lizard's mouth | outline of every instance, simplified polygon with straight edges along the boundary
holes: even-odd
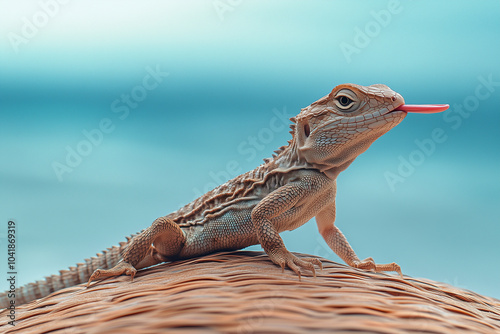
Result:
[[[400,111],[416,113],[423,113],[427,114],[443,112],[449,108],[449,104],[436,104],[416,105],[403,104],[393,110],[394,111]]]

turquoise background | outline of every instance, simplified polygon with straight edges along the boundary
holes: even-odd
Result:
[[[5,244],[8,219],[15,219],[18,226],[18,278],[21,285],[58,272],[148,226],[157,217],[168,214],[215,184],[255,167],[290,138],[284,116],[291,117],[341,83],[351,82],[366,85],[383,82],[402,95],[408,104],[449,103],[451,107],[447,113],[431,115],[411,114],[397,127],[385,135],[338,177],[337,224],[361,258],[372,257],[379,263],[396,261],[407,275],[434,279],[500,299],[500,174],[500,1],[355,1],[145,1],[67,2],[43,1],[0,1],[0,203],[1,241]],[[296,230],[282,235],[289,250],[341,261],[323,242],[313,221]],[[68,150],[79,149],[88,154],[59,180],[53,163],[66,164]],[[142,88],[144,77],[149,88],[156,83],[145,77],[155,68],[167,73],[153,90]],[[133,108],[121,101],[123,94],[139,97]],[[96,134],[101,120],[108,119],[108,133]],[[387,179],[388,173],[405,175],[391,186]],[[86,145],[85,131],[95,134],[95,144]],[[413,170],[402,170],[402,161],[413,161]],[[0,256],[1,271],[6,272],[6,254]],[[423,152],[416,142],[425,142],[429,151]],[[432,139],[433,130],[442,133],[438,141]]]

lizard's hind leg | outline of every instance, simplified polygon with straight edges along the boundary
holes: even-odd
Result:
[[[168,260],[168,258],[177,255],[181,250],[185,242],[185,238],[184,234],[178,225],[172,220],[162,217],[155,220],[152,225],[133,238],[129,243],[123,254],[122,260],[115,266],[110,269],[96,269],[89,279],[87,288],[92,281],[108,277],[121,275],[123,274],[130,275],[133,280],[136,273],[137,269],[148,267]]]

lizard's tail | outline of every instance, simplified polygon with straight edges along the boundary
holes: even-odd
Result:
[[[47,296],[55,291],[82,283],[86,283],[92,274],[96,269],[109,269],[115,266],[121,260],[121,255],[126,248],[129,242],[135,235],[130,236],[132,237],[127,237],[127,242],[122,242],[117,246],[109,248],[96,256],[89,259],[85,259],[85,263],[78,263],[76,267],[70,267],[69,270],[61,270],[59,275],[46,276],[45,280],[40,280],[33,283],[29,283],[12,291],[12,290],[0,293],[0,309],[9,307],[11,302],[14,301],[16,307],[22,304]]]

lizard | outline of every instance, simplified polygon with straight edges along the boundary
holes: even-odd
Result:
[[[137,271],[160,263],[195,257],[219,251],[240,249],[259,243],[272,262],[283,269],[287,267],[300,277],[304,269],[316,275],[315,266],[322,268],[321,260],[314,258],[299,258],[288,250],[279,234],[286,230],[294,230],[315,217],[319,232],[332,250],[351,267],[379,272],[392,271],[402,276],[401,268],[397,263],[378,264],[371,258],[360,260],[343,234],[334,223],[336,215],[336,177],[343,171],[378,138],[400,123],[409,112],[431,113],[445,110],[448,105],[406,105],[402,96],[383,84],[364,86],[353,84],[343,84],[337,86],[328,94],[300,111],[296,117],[290,118],[292,139],[256,168],[224,183],[176,211],[154,221],[151,226],[132,236],[83,263],[38,282],[29,284],[16,292],[17,304],[27,302],[47,295],[56,290],[86,282],[88,288],[93,281],[124,274],[134,277]],[[0,298],[0,307],[7,307],[9,301],[5,292]]]

